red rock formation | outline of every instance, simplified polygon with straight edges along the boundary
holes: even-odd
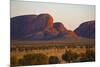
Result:
[[[78,36],[86,38],[90,38],[95,39],[95,20],[91,21],[88,21],[81,24],[80,25],[79,27],[74,30],[74,31]]]
[[[74,38],[74,40],[76,36],[77,37],[75,33],[66,29],[63,24],[59,22],[53,23],[53,17],[51,15],[47,14],[42,14],[38,15],[29,15],[19,16],[12,18],[11,19],[11,39],[13,39],[17,40],[15,39],[20,40],[31,40],[29,39],[34,40],[44,40],[57,39],[55,38],[61,39],[59,38],[63,39],[67,39]]]

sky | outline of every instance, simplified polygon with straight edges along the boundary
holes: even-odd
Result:
[[[86,5],[72,4],[68,4],[64,3],[66,4],[56,3],[47,3],[41,2],[23,1],[11,1],[11,17],[13,17],[23,15],[34,14],[38,15],[42,13],[46,13],[50,14],[53,18],[54,19],[54,23],[56,22],[60,22],[64,24],[64,25],[67,29],[72,30],[76,29],[80,24],[86,21],[95,20],[95,6],[93,5]]]

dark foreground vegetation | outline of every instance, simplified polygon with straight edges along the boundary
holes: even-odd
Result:
[[[65,52],[61,55],[61,59],[57,56],[51,56],[53,55],[49,56],[44,53],[35,53],[27,54],[23,55],[20,59],[17,55],[12,55],[11,58],[11,66],[21,66],[25,65],[23,66],[32,65],[36,65],[51,64],[58,64],[62,62],[63,61],[66,63],[83,62],[88,62],[95,61],[95,50],[88,48],[87,47],[85,53],[79,53],[79,54],[76,52],[71,51],[73,50],[65,50]]]

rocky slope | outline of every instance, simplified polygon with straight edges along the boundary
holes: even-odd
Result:
[[[79,27],[74,30],[74,31],[78,36],[86,38],[90,38],[95,39],[95,20],[91,21],[88,21],[81,24],[80,25]]]

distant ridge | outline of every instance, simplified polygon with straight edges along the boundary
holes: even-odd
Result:
[[[67,30],[61,22],[57,22],[53,23],[53,18],[50,14],[44,13],[45,14],[35,15],[26,15],[18,16],[11,18],[11,29],[10,27],[11,31],[11,40],[35,40],[33,41],[38,40],[63,40],[74,41],[78,41],[79,39],[80,38],[76,35],[80,35],[78,33],[78,29],[80,28],[77,28],[74,32],[70,30]]]

